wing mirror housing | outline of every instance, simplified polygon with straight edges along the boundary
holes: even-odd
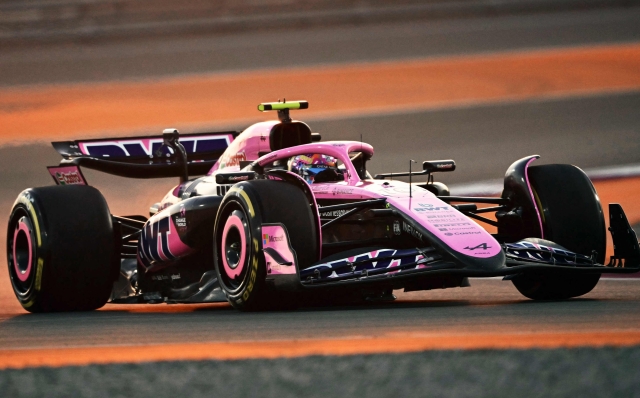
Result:
[[[436,160],[434,161],[423,161],[423,170],[425,173],[442,172],[447,172],[454,171],[456,167],[455,160]]]

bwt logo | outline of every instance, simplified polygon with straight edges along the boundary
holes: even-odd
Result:
[[[169,243],[170,225],[170,220],[168,216],[153,223],[147,223],[142,231],[138,246],[140,257],[149,263],[156,261],[173,260],[176,258],[171,251]]]
[[[433,204],[429,204],[419,203],[417,204],[421,207],[412,209],[417,212],[430,211],[437,211],[448,210],[449,206],[442,206],[434,207]]]
[[[158,149],[162,146],[163,142],[162,138],[155,138],[151,139],[117,140],[92,142],[84,142],[78,143],[82,153],[94,157],[113,157],[117,158],[126,157],[152,157]],[[228,147],[232,139],[231,135],[214,135],[210,136],[189,137],[187,136],[180,138],[180,142],[184,147],[187,153],[190,154],[224,150]],[[169,154],[169,149],[163,148],[163,155]]]

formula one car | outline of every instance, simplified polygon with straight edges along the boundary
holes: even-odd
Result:
[[[47,168],[57,185],[24,190],[17,198],[10,215],[7,238],[8,269],[15,294],[24,308],[32,312],[94,310],[108,303],[202,303],[228,300],[237,310],[292,309],[307,297],[324,298],[347,297],[368,300],[391,300],[394,288],[410,291],[469,286],[468,277],[505,277],[525,296],[534,300],[567,299],[591,292],[602,274],[638,272],[640,265],[638,240],[619,204],[609,204],[610,226],[616,252],[605,265],[606,229],[601,203],[590,180],[578,167],[561,164],[532,166],[536,155],[517,160],[507,170],[501,197],[452,197],[446,185],[433,180],[437,173],[455,171],[453,160],[424,161],[420,171],[370,175],[366,168],[375,151],[370,144],[345,140],[325,142],[303,122],[291,120],[289,110],[309,107],[305,101],[260,104],[259,111],[278,111],[279,120],[256,123],[240,133],[233,131],[182,135],[170,128],[160,136],[53,142],[54,148],[64,157],[59,166]],[[132,178],[179,177],[181,182],[150,208],[150,217],[112,215],[100,191],[88,185],[80,167]],[[496,227],[497,233],[489,233],[475,221]],[[396,179],[409,177],[409,183]]]

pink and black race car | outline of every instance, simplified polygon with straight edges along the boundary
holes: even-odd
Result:
[[[537,155],[515,161],[506,172],[501,197],[452,197],[446,185],[433,181],[436,173],[454,171],[453,160],[425,161],[421,171],[370,175],[366,167],[375,150],[367,143],[350,141],[323,142],[304,122],[290,120],[289,109],[307,109],[307,101],[260,104],[259,111],[278,110],[279,120],[254,124],[242,132],[203,133],[180,136],[177,130],[165,130],[162,136],[90,140],[52,143],[64,159],[49,171],[57,185],[27,189],[18,196],[9,219],[7,242],[8,267],[13,288],[23,308],[32,312],[94,310],[108,303],[201,303],[227,300],[237,309],[246,310],[294,308],[307,298],[336,299],[392,300],[394,288],[409,291],[468,286],[468,277],[505,277],[525,296],[537,300],[574,298],[592,290],[602,274],[638,272],[640,265],[639,243],[619,204],[610,204],[610,229],[616,249],[609,263],[605,265],[606,227],[601,204],[591,181],[578,167],[562,164],[531,166]],[[151,206],[150,216],[113,216],[100,192],[86,183],[81,166],[130,178],[179,177],[181,182],[158,203]],[[488,233],[480,224],[492,225],[498,233]],[[399,181],[398,177],[409,177],[410,183]],[[417,176],[425,183],[413,183]]]

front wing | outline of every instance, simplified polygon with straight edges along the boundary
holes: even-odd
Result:
[[[599,264],[595,261],[596,253],[588,256],[526,240],[501,245],[507,261],[498,269],[486,270],[468,267],[445,258],[433,247],[398,250],[392,249],[380,249],[341,259],[315,265],[300,271],[301,284],[308,287],[332,285],[372,283],[442,274],[457,275],[463,277],[495,277],[502,276],[508,279],[525,272],[550,273],[603,274],[626,274],[640,272],[640,249],[636,235],[619,204],[611,204],[609,208],[610,218],[610,230],[614,244],[614,255],[608,265]]]

